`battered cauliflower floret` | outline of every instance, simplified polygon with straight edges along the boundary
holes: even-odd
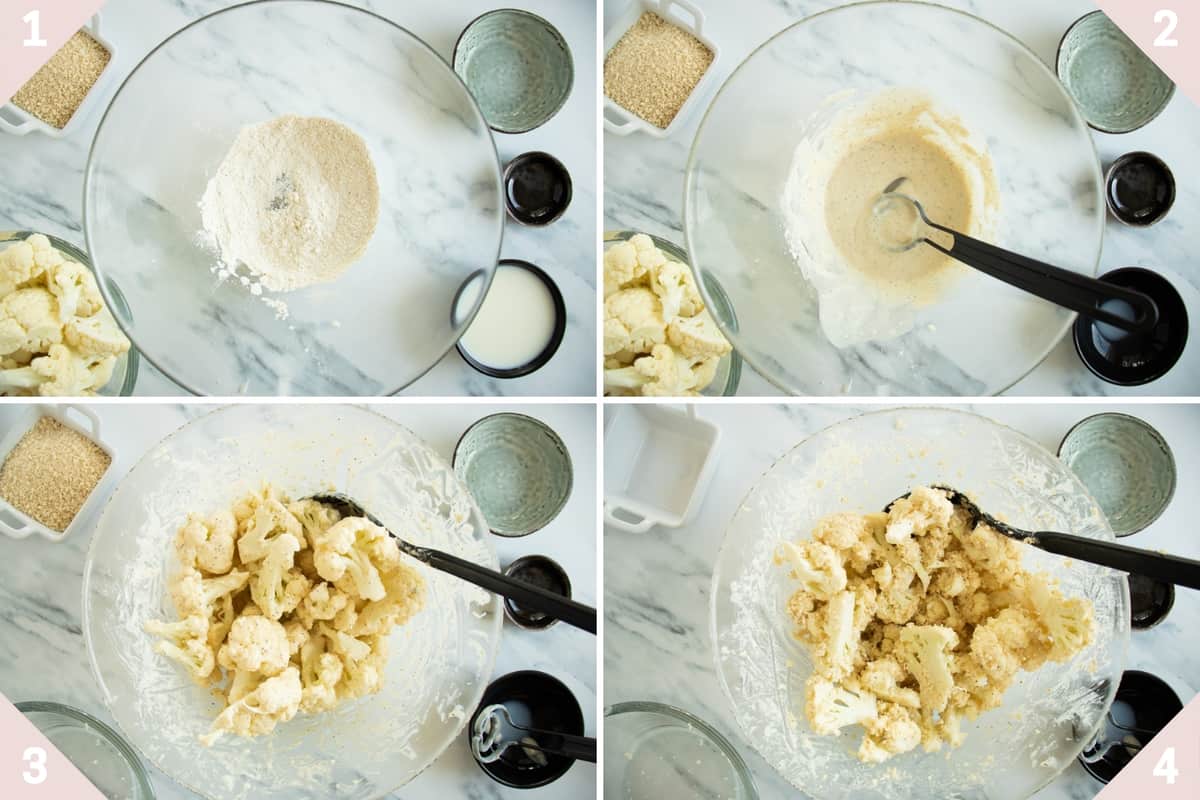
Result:
[[[380,690],[387,661],[387,635],[422,610],[425,596],[424,580],[417,568],[406,562],[388,532],[362,518],[341,519],[339,512],[310,500],[293,502],[269,485],[207,518],[192,514],[177,532],[174,551],[180,567],[168,585],[180,622],[148,621],[146,631],[160,638],[155,651],[181,664],[196,682],[212,687],[225,706],[202,741],[207,746],[226,732],[249,737],[270,733],[278,723],[301,713],[315,714],[334,709],[339,702]]]
[[[668,258],[647,235],[639,234],[626,241],[611,246],[605,251],[604,270],[605,312],[603,326],[603,353],[605,395],[626,396],[688,396],[699,394],[715,380],[721,358],[733,350],[706,312],[688,265]]]
[[[927,752],[961,744],[965,737],[960,723],[997,707],[1018,672],[1039,669],[1047,660],[1064,661],[1081,652],[1092,640],[1094,623],[1091,605],[1085,598],[1064,598],[1049,578],[1022,570],[1020,545],[984,525],[975,525],[968,513],[951,505],[942,491],[918,486],[906,500],[896,502],[887,514],[835,514],[818,521],[809,540],[779,545],[774,560],[799,585],[787,600],[787,614],[796,623],[795,635],[809,647],[813,671],[808,680],[805,711],[815,732],[829,735],[853,723],[865,729],[857,756],[866,763],[878,763],[921,745]]]

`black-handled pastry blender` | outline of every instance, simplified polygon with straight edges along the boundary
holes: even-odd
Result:
[[[499,703],[483,709],[476,718],[471,739],[472,750],[481,763],[491,763],[498,760],[508,748],[514,746],[593,763],[597,762],[595,738],[552,731],[534,729],[514,723],[507,708]]]
[[[404,553],[435,569],[453,575],[494,593],[511,599],[525,608],[544,613],[595,635],[597,626],[595,609],[529,583],[511,577],[442,551],[415,545],[402,539],[350,497],[340,493],[323,493],[310,496],[311,500],[329,506],[345,517],[363,517],[387,531]]]
[[[1033,259],[984,242],[932,221],[919,201],[896,190],[908,179],[902,176],[887,186],[872,208],[872,226],[874,234],[884,248],[895,253],[906,252],[924,243],[977,270],[1048,301],[1125,332],[1139,334],[1151,331],[1159,322],[1159,310],[1153,299],[1144,293],[1122,287]],[[924,235],[922,225],[952,236],[950,247]]]
[[[946,486],[936,485],[931,487],[944,492],[951,503],[967,511],[975,524],[982,522],[1000,534],[1048,552],[1130,573],[1141,575],[1193,589],[1200,589],[1200,561],[1059,532],[1045,531],[1027,531],[1000,521],[980,509],[978,505],[956,489]],[[891,510],[895,499],[884,508],[885,513]],[[908,492],[896,500],[909,497]]]

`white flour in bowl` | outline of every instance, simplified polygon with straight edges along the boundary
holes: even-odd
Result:
[[[364,253],[379,218],[379,192],[375,169],[364,141],[354,131],[333,120],[316,117],[285,116],[246,126],[239,132],[200,201],[203,237],[217,248],[221,259],[215,271],[223,278],[237,277],[256,296],[264,290],[285,292],[335,280]],[[282,318],[287,314],[276,299],[272,304]]]

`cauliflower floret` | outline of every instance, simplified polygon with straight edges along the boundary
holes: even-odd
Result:
[[[51,345],[62,343],[63,337],[57,299],[46,289],[39,287],[31,287],[16,290],[0,299],[0,352],[5,354],[21,350],[37,353],[47,353]]]
[[[901,630],[896,651],[897,658],[918,683],[922,710],[930,714],[944,711],[954,684],[950,651],[958,644],[958,636],[952,629],[937,625],[926,626],[908,625]]]
[[[185,568],[171,585],[171,596],[176,610],[181,618],[195,614],[207,618],[213,614],[214,607],[222,597],[236,593],[246,586],[251,575],[247,572],[236,569],[221,577],[205,578],[200,571],[193,568]]]
[[[401,564],[394,569],[383,574],[382,579],[386,592],[385,598],[369,604],[358,614],[350,633],[356,637],[384,634],[393,627],[404,624],[424,606],[425,584],[421,575],[412,566]]]
[[[260,673],[266,676],[276,675],[288,666],[290,655],[287,633],[283,625],[265,616],[240,616],[234,621],[227,638],[217,655],[217,662],[225,669]]]
[[[876,615],[883,621],[901,625],[912,619],[919,609],[922,598],[921,594],[912,590],[912,583],[916,575],[912,566],[904,562],[890,563],[885,562],[871,572],[879,588]]]
[[[92,386],[92,378],[88,362],[64,345],[57,344],[50,346],[47,355],[34,358],[29,365],[32,370],[42,376],[43,381],[38,388],[38,393],[43,396],[73,396],[85,394]]]
[[[311,637],[300,649],[302,690],[301,710],[308,714],[331,709],[336,705],[338,698],[336,688],[343,675],[343,663],[337,655],[326,651],[328,640],[325,636],[317,635]]]
[[[1042,640],[1042,632],[1036,621],[1023,609],[1005,608],[974,629],[970,644],[970,651],[991,680],[1006,685],[1019,669],[1037,666],[1044,662],[1048,647]]]
[[[824,674],[834,681],[840,681],[852,672],[859,644],[860,631],[856,630],[854,624],[855,594],[850,591],[841,591],[830,597],[825,610],[824,645],[822,650]]]
[[[18,288],[39,276],[44,270],[38,265],[32,241],[39,238],[49,243],[46,237],[39,234],[23,241],[12,243],[0,252],[0,297],[10,294]]]
[[[633,391],[644,396],[680,396],[693,394],[700,377],[693,370],[693,361],[676,353],[668,344],[654,345],[651,355],[637,358],[632,366],[619,369],[606,369],[604,375],[606,391],[616,389]]]
[[[912,709],[919,708],[920,698],[916,690],[899,686],[908,676],[897,660],[892,657],[884,657],[867,663],[859,675],[859,681],[862,686],[880,699]]]
[[[192,514],[180,529],[176,538],[176,547],[182,561],[185,565],[199,568],[211,574],[218,575],[228,573],[232,567],[235,547],[236,521],[231,512],[225,510],[215,514],[206,521]]]
[[[353,517],[341,520],[318,536],[314,546],[314,562],[319,575],[325,580],[365,600],[375,601],[383,599],[386,593],[379,571],[381,555],[389,548],[394,551],[398,548],[390,541],[386,531],[365,518]],[[387,544],[387,548],[377,546],[381,541]]]
[[[1039,621],[1049,635],[1051,645],[1046,656],[1051,660],[1062,663],[1091,644],[1094,624],[1093,608],[1085,599],[1076,597],[1067,599],[1051,584],[1045,575],[1033,575],[1028,582],[1030,603],[1036,612]]]
[[[47,380],[44,376],[29,366],[14,366],[0,369],[0,394],[21,395],[32,395]]]
[[[343,699],[354,698],[377,692],[382,684],[382,670],[387,657],[386,641],[380,636],[370,636],[359,639],[341,631],[335,630],[322,623],[317,629],[329,639],[329,649],[340,656],[343,666],[343,676],[338,685],[338,696]]]
[[[288,504],[287,509],[300,523],[307,542],[307,547],[311,548],[316,536],[333,525],[341,519],[341,514],[331,506],[311,499],[304,499]]]
[[[909,496],[896,501],[890,510],[885,537],[888,543],[898,544],[914,536],[923,536],[932,528],[938,527],[943,528],[947,527],[955,508],[943,491],[922,486],[914,489]]]
[[[692,317],[704,311],[703,302],[694,283],[690,269],[678,261],[666,260],[657,270],[651,272],[650,286],[652,290],[659,297],[663,311],[663,320],[670,323],[681,317]]]
[[[879,763],[897,754],[913,750],[922,740],[921,728],[911,712],[901,704],[890,702],[880,702],[876,717],[863,723],[866,731],[858,752],[859,759],[868,763]]]
[[[152,620],[145,622],[144,629],[149,633],[163,638],[155,646],[155,652],[177,661],[185,667],[194,680],[200,682],[212,675],[215,665],[213,651],[208,642],[209,622],[206,616],[192,615],[175,622],[167,622]]]
[[[836,552],[829,546],[819,542],[808,541],[799,543],[785,542],[778,547],[774,556],[775,564],[791,566],[790,576],[802,583],[806,591],[823,600],[827,600],[836,593],[840,592],[847,587],[847,578],[845,570]]]
[[[267,554],[271,540],[280,536],[291,536],[297,544],[304,539],[304,533],[300,522],[276,497],[262,497],[254,508],[242,535],[238,539],[237,546],[239,558],[243,564],[250,564],[264,558]],[[235,519],[239,513],[235,507]]]
[[[286,533],[273,538],[268,546],[268,551],[249,581],[252,599],[264,615],[274,620],[280,619],[283,614],[291,612],[300,604],[310,587],[310,583],[299,570],[293,569],[294,556],[301,546],[299,539]]]
[[[251,691],[224,709],[211,726],[209,733],[200,737],[201,743],[209,747],[226,732],[242,736],[262,735],[273,730],[278,723],[292,719],[298,712],[302,694],[299,670],[292,665],[279,674],[268,678]]]
[[[78,317],[68,320],[63,329],[63,335],[67,343],[81,356],[118,356],[128,351],[131,346],[129,339],[123,334],[110,314],[106,310],[88,317]]]
[[[608,297],[623,289],[645,284],[647,273],[647,267],[639,262],[637,247],[629,240],[611,245],[604,253],[604,298]]]
[[[640,286],[621,290],[605,299],[604,352],[606,356],[625,351],[648,354],[655,345],[664,343],[666,339],[666,323],[663,318],[661,302],[651,290]]]
[[[719,358],[730,352],[732,348],[709,315],[705,313],[698,316],[674,318],[669,324],[667,330],[667,342],[685,357],[701,359]]]
[[[808,680],[806,686],[806,716],[814,732],[823,735],[831,735],[837,733],[841,728],[875,719],[877,714],[877,702],[875,697],[866,692],[857,692],[837,685],[825,678],[813,674]]]
[[[339,613],[348,606],[354,607],[352,597],[326,582],[322,581],[310,590],[297,609],[297,616],[310,628],[315,626],[316,621],[325,621],[334,620]],[[343,626],[334,626],[339,628]]]
[[[47,288],[58,300],[60,321],[64,326],[77,317],[91,317],[105,307],[93,275],[87,268],[76,262],[64,259],[60,263],[46,271]]]

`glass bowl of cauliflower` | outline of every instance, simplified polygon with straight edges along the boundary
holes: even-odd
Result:
[[[703,276],[711,302],[707,307],[696,287],[695,276],[686,252],[674,243],[653,235],[631,231],[607,231],[604,236],[604,340],[605,394],[611,396],[735,396],[741,377],[742,360],[714,322],[715,316],[730,330],[738,330],[738,321],[722,287],[711,275]]]
[[[116,489],[98,524],[83,572],[83,626],[93,673],[117,726],[143,756],[175,780],[203,796],[225,800],[285,798],[376,798],[397,790],[434,761],[460,735],[491,674],[503,618],[497,597],[403,557],[382,531],[363,519],[344,519],[306,498],[335,489],[358,499],[390,529],[495,570],[497,562],[483,518],[449,464],[407,429],[364,408],[325,406],[240,406],[223,408],[189,423],[146,454]]]
[[[1032,529],[1061,530],[1105,540],[1115,538],[1103,514],[1084,486],[1054,455],[1022,434],[979,416],[958,410],[910,408],[864,414],[831,426],[794,447],[754,484],[728,526],[713,578],[711,620],[718,674],[744,735],[785,778],[816,800],[961,796],[1006,800],[1030,797],[1072,762],[1098,727],[1115,693],[1124,664],[1129,632],[1129,596],[1124,574],[1042,552],[965,523],[940,494],[918,488],[950,483],[1009,521]],[[883,515],[884,507],[912,490],[912,498]]]
[[[68,241],[31,231],[0,231],[0,396],[132,396],[138,375],[139,356],[113,319],[100,294],[89,255]],[[113,291],[113,301],[123,305],[123,296]]]

